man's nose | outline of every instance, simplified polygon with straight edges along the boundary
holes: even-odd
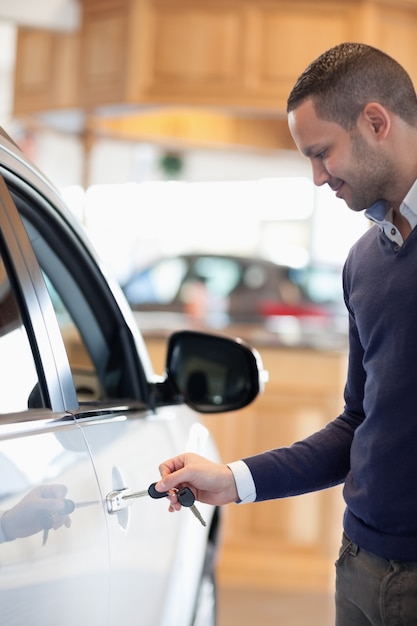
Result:
[[[313,182],[317,186],[321,186],[329,182],[330,176],[323,164],[319,162],[320,163],[312,163]]]

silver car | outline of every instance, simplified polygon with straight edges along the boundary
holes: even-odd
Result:
[[[120,289],[107,278],[80,226],[65,207],[57,191],[25,158],[4,131],[0,131],[0,619],[5,626],[134,626],[196,626],[216,624],[214,562],[221,520],[219,508],[198,504],[205,526],[187,508],[170,515],[167,500],[149,497],[148,489],[159,477],[158,464],[186,449],[217,460],[217,450],[200,414],[236,410],[250,403],[262,389],[262,366],[257,353],[238,340],[191,331],[177,332],[169,339],[165,374],[156,377],[135,321]]]

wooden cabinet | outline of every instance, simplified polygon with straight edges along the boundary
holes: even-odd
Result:
[[[270,110],[277,114],[284,114],[287,95],[296,78],[310,60],[326,48],[349,37],[355,28],[354,12],[356,3],[295,1],[207,0],[196,3],[189,0],[156,0],[152,4],[151,14],[152,24],[150,40],[151,53],[148,82],[142,96],[149,100],[185,101],[189,103],[218,106],[250,107],[256,110]]]
[[[414,62],[417,50],[417,0],[256,0],[85,0],[80,0],[83,8],[82,26],[79,33],[63,34],[23,29],[19,33],[16,72],[15,113],[79,106],[90,111],[111,104],[120,114],[127,110],[141,110],[142,105],[198,105],[249,111],[254,115],[267,112],[283,118],[287,96],[296,78],[310,61],[328,47],[345,40],[360,40],[382,48],[402,62],[417,83],[417,69]]]
[[[133,3],[128,1],[100,2],[94,2],[90,1],[83,2],[83,17],[81,33],[81,60],[79,76],[80,88],[80,102],[83,107],[99,107],[108,103],[124,105],[129,98],[129,70],[135,63],[134,43],[140,36],[140,23],[135,31],[132,14]]]
[[[334,565],[342,532],[343,501],[340,486],[328,490],[281,500],[223,507],[224,525],[219,565],[219,578],[229,584],[269,586],[284,589],[303,589],[313,591],[328,591],[333,588]],[[347,362],[346,353],[268,346],[257,347],[270,377],[264,393],[252,404],[240,412],[205,416],[205,423],[215,437],[223,461],[228,462],[272,448],[288,445],[316,431],[340,414],[343,408],[343,393]],[[155,370],[159,373],[163,372],[166,347],[164,339],[146,337],[146,342]]]
[[[29,113],[50,111],[62,109],[71,109],[79,105],[79,80],[78,76],[79,56],[79,36],[77,32],[71,34],[25,28],[18,28],[16,67],[14,79],[14,112],[19,115]]]

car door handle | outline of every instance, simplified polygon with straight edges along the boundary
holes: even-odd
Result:
[[[122,510],[127,508],[134,501],[124,497],[131,493],[131,489],[125,488],[119,490],[114,490],[106,495],[106,502],[107,510],[109,514],[113,514],[117,513]]]

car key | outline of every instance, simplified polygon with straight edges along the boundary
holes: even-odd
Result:
[[[179,490],[174,490],[178,500],[180,504],[184,507],[189,508],[194,515],[200,522],[204,526],[206,526],[206,523],[200,512],[197,508],[195,504],[195,497],[193,493],[189,487],[185,487]],[[149,488],[149,494],[152,497],[161,497],[161,492],[157,492],[155,489],[155,482]],[[164,492],[164,495],[171,495],[167,492]]]
[[[126,500],[140,498],[145,496],[149,496],[154,499],[159,499],[174,495],[178,496],[179,490],[175,488],[168,491],[160,492],[155,489],[156,483],[152,483],[147,490],[143,490],[135,492],[128,493],[121,496],[122,500]]]
[[[144,497],[145,496],[149,496],[154,499],[158,499],[166,497],[170,495],[174,495],[177,490],[170,490],[174,493],[168,491],[160,492],[155,489],[156,483],[152,483],[147,490],[143,490],[122,495],[122,499],[124,500]]]
[[[195,497],[193,493],[189,487],[185,487],[179,490],[175,489],[171,491],[174,491],[179,503],[184,507],[189,508],[194,515],[200,522],[204,527],[207,524],[195,504]],[[160,492],[156,491],[155,486],[156,482],[150,485],[148,491],[149,495],[154,498],[159,498],[164,496],[171,495],[169,492]]]
[[[189,508],[194,515],[200,522],[205,528],[206,523],[200,512],[195,504],[195,497],[192,491],[187,487],[186,487],[178,491],[177,496],[178,500],[182,506]]]
[[[169,491],[160,492],[155,489],[156,483],[152,483],[147,490],[135,492],[122,496],[123,499],[139,498],[145,496],[149,496],[154,499],[160,499],[172,495],[176,495],[178,500],[181,505],[191,510],[194,515],[200,522],[203,526],[207,525],[200,512],[195,505],[195,498],[193,492],[187,487],[179,490],[177,489],[173,489]]]

